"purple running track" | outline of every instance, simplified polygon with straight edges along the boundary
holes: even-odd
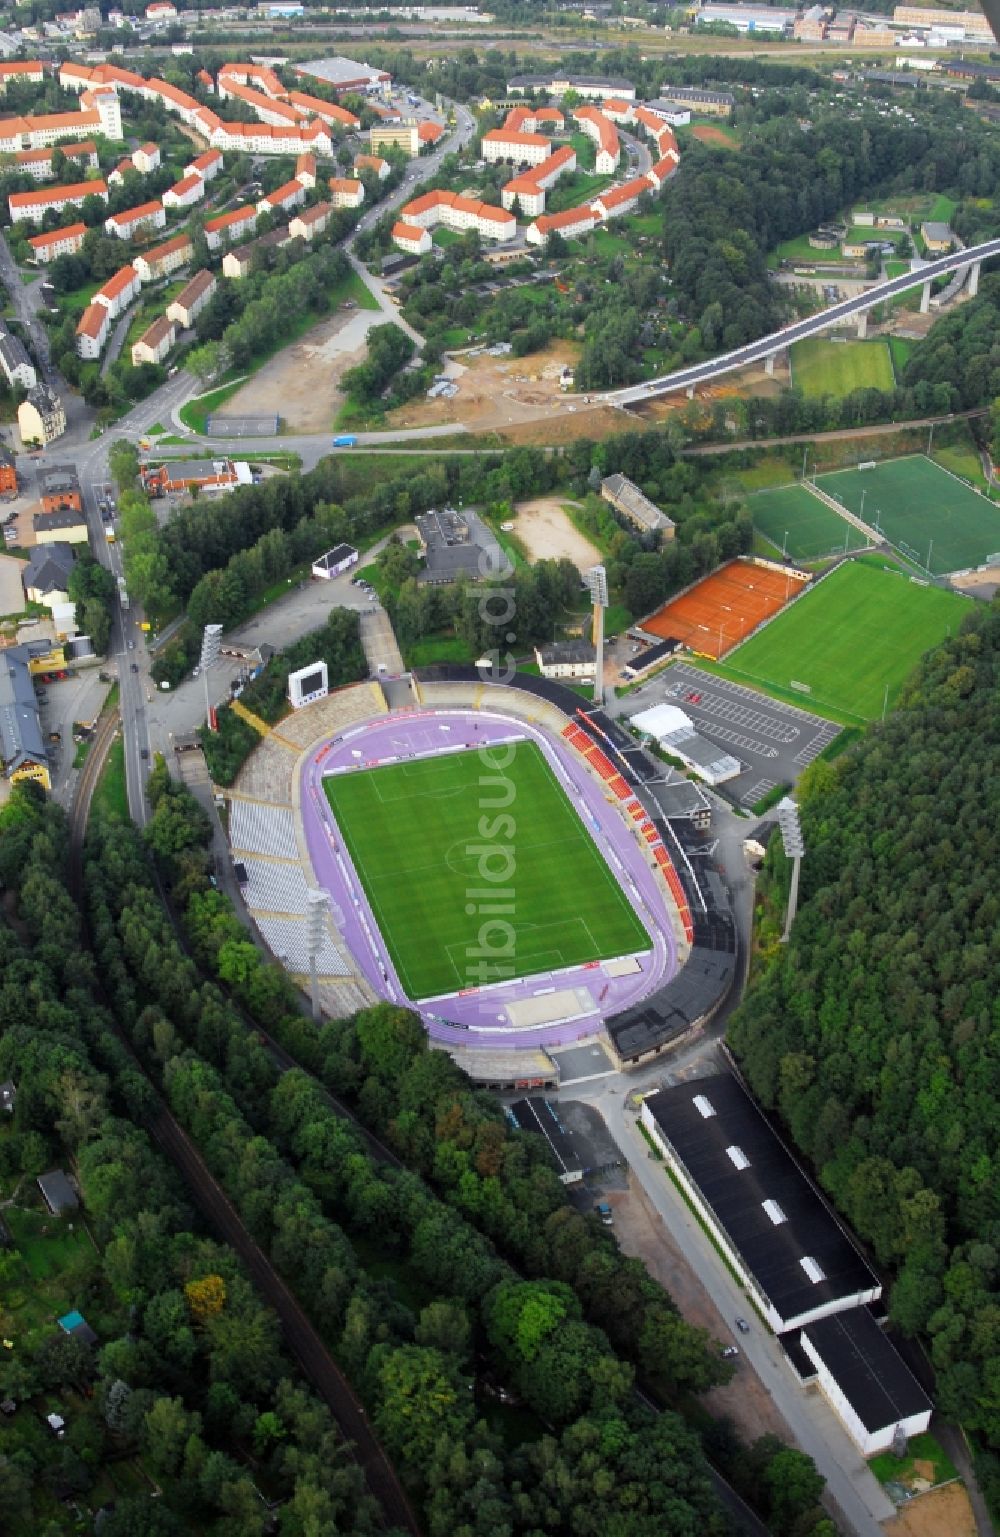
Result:
[[[402,712],[353,727],[313,751],[301,773],[301,812],[308,850],[318,884],[329,894],[336,924],[359,970],[381,997],[417,1009],[431,1037],[445,1044],[485,1050],[560,1046],[596,1034],[607,1017],[633,1005],[670,980],[677,970],[676,942],[670,919],[670,898],[618,804],[610,804],[572,749],[524,722],[488,711],[430,710]],[[444,748],[473,748],[519,740],[535,741],[654,941],[650,951],[637,957],[639,969],[622,976],[609,976],[606,963],[595,962],[433,999],[411,1000],[405,993],[321,786],[323,777],[394,761],[440,755]],[[504,1010],[509,1003],[573,988],[587,989],[593,1006],[577,1017],[532,1026],[514,1027]]]

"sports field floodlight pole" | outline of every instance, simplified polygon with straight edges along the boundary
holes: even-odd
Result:
[[[801,861],[805,852],[798,805],[786,795],[776,806],[777,819],[782,838],[785,855],[792,859],[793,864],[784,931],[780,942],[787,943],[796,913]]]
[[[200,660],[200,668],[203,680],[206,724],[212,730],[210,697],[209,696],[208,675],[209,670],[219,658],[221,651],[221,638],[224,627],[220,624],[209,624],[204,627]]]
[[[324,937],[324,927],[328,905],[328,901],[325,891],[312,890],[308,892],[306,918],[306,937],[310,974],[310,988],[313,1020],[319,1024],[321,1017],[317,963]]]
[[[605,566],[597,565],[586,571],[585,578],[593,607],[592,637],[595,650],[594,702],[597,706],[603,704],[603,658],[604,636],[604,612],[608,605],[608,588]]]

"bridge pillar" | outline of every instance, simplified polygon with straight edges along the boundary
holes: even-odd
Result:
[[[860,311],[858,316],[857,331],[858,339],[866,339],[868,330],[868,311]]]
[[[775,361],[775,354],[769,354],[765,360],[765,374],[770,377],[774,375]]]
[[[923,284],[921,294],[920,313],[924,314],[929,313],[931,292],[932,285],[930,281]]]
[[[695,385],[689,385],[686,389],[686,395],[689,400],[694,398],[695,394]]]
[[[967,282],[967,292],[970,297],[975,297],[978,291],[980,271],[981,263],[977,262],[972,265]]]

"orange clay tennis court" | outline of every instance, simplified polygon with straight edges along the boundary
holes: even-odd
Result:
[[[761,622],[776,613],[801,591],[808,574],[789,569],[785,571],[736,560],[706,577],[681,596],[669,602],[638,626],[646,634],[659,638],[675,637],[693,651],[717,660],[750,635]]]

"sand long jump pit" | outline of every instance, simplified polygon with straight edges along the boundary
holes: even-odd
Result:
[[[743,641],[764,621],[771,617],[802,592],[809,579],[808,572],[736,559],[706,577],[675,599],[671,600],[637,626],[642,632],[655,639],[675,638],[692,651],[717,660]]]

